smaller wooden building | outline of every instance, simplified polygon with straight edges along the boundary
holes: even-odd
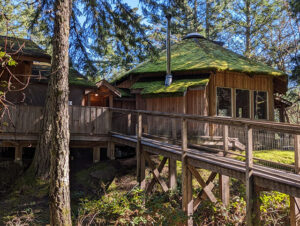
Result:
[[[17,90],[24,87],[25,89],[20,90],[17,92],[8,92],[6,97],[11,103],[18,104],[38,106],[44,106],[46,98],[49,76],[51,76],[51,56],[49,55],[35,43],[31,40],[11,37],[0,36],[0,50],[9,53],[18,64],[14,67],[10,67],[9,70],[24,84],[22,84],[13,78],[11,81],[12,85],[11,90]],[[69,77],[70,92],[69,99],[69,104],[79,106],[84,105],[85,94],[88,90],[96,88],[95,84],[87,80],[86,78],[73,68],[70,68]],[[3,76],[1,76],[1,81],[8,81],[9,76],[8,71],[5,71]],[[28,78],[29,80],[27,85]]]

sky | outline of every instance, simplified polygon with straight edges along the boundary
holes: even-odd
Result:
[[[132,8],[140,6],[139,5],[139,0],[124,0],[124,3],[125,1],[128,5],[132,7]]]

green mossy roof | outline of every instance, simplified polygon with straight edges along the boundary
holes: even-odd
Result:
[[[119,92],[120,90],[121,96],[122,97],[132,97],[133,96],[130,92],[130,91],[126,89],[118,88]]]
[[[170,86],[166,87],[164,84],[164,81],[139,82],[134,83],[131,88],[132,89],[142,89],[141,94],[142,96],[146,97],[150,97],[157,96],[155,97],[164,96],[182,96],[186,92],[189,87],[201,86],[205,86],[209,81],[209,79],[205,78],[206,79],[201,78],[203,79],[192,79],[176,80],[172,82]]]
[[[6,52],[10,54],[15,52],[19,50],[18,54],[22,55],[23,56],[27,56],[37,58],[42,58],[46,59],[50,61],[51,60],[51,56],[49,55],[35,43],[32,40],[19,38],[12,37],[0,36],[0,48],[3,52],[4,51],[5,45],[5,41],[7,41],[6,48]],[[24,47],[20,49],[21,45],[22,46]]]
[[[225,48],[211,41],[204,39],[187,39],[171,46],[171,71],[205,71],[209,70],[220,71],[230,71],[241,72],[251,74],[262,74],[274,76],[282,76],[286,74],[262,63],[256,62]],[[114,81],[115,82],[132,74],[155,73],[162,73],[166,71],[166,51],[161,51],[157,60],[153,61],[148,60],[122,75]]]
[[[88,80],[75,69],[71,67],[70,66],[69,73],[69,84],[72,85],[83,86],[93,88],[97,87],[95,83]],[[39,75],[44,76],[45,79],[41,80],[39,78],[35,79],[39,82],[48,82],[48,80],[51,70],[51,65],[47,63],[34,63],[32,67],[32,74],[35,75]]]

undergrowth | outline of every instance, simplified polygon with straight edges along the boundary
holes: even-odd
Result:
[[[106,194],[100,200],[92,200],[82,199],[81,202],[76,223],[78,225],[92,225],[96,224],[101,225],[182,225],[188,218],[181,209],[181,198],[179,190],[167,193],[157,192],[149,196],[145,196],[144,192],[138,189],[134,189],[129,193],[121,193],[115,190]],[[193,216],[194,222],[200,225],[245,225],[246,203],[243,197],[235,196],[231,200],[230,204],[227,208],[219,201],[215,204],[208,201],[203,201]],[[261,206],[260,208],[262,225],[289,225],[289,196],[278,192],[262,192],[260,198]]]

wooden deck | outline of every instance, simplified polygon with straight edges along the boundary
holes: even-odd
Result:
[[[294,197],[300,197],[300,125],[294,125],[264,121],[260,121],[192,115],[109,108],[70,106],[70,126],[71,140],[81,143],[86,142],[95,147],[94,152],[94,158],[99,162],[100,151],[98,142],[106,142],[109,158],[114,158],[115,145],[125,145],[136,148],[137,164],[137,179],[142,189],[151,192],[155,183],[160,184],[164,192],[176,188],[176,161],[182,161],[182,208],[190,217],[204,198],[216,203],[217,200],[212,190],[215,185],[211,182],[219,174],[220,194],[221,199],[225,205],[229,205],[229,177],[237,178],[246,184],[247,220],[247,225],[255,225],[259,223],[259,192],[265,190],[274,190],[291,195],[291,225],[298,225],[300,200]],[[295,163],[292,167],[294,172],[290,172],[256,164],[253,160],[253,129],[270,131],[290,134],[294,137]],[[0,141],[20,142],[37,140],[39,134],[42,118],[42,108],[38,107],[18,106],[10,110],[10,118],[6,117],[8,124],[0,134]],[[223,127],[223,144],[222,149],[216,149],[188,144],[188,127],[193,121],[216,124]],[[143,130],[143,119],[145,117],[161,117],[171,121],[181,120],[181,127],[171,128],[172,139],[162,140],[150,134],[144,135]],[[244,162],[231,158],[229,147],[228,126],[234,126],[242,128],[246,134],[245,141],[246,153]],[[164,181],[159,175],[167,161],[169,166],[169,182]],[[197,197],[193,197],[193,177],[203,188]],[[206,182],[199,173],[197,169],[205,169],[211,171],[210,176]],[[147,163],[151,170],[152,178],[150,183],[146,183],[145,167]],[[157,167],[150,157],[153,153],[164,158]],[[120,131],[112,131],[114,124],[121,124],[124,128]],[[188,219],[187,225],[193,225],[192,217]],[[127,116],[114,118],[116,113]],[[178,129],[180,129],[180,137],[178,137]],[[125,118],[128,122],[120,121]],[[131,120],[134,114],[135,119]]]

